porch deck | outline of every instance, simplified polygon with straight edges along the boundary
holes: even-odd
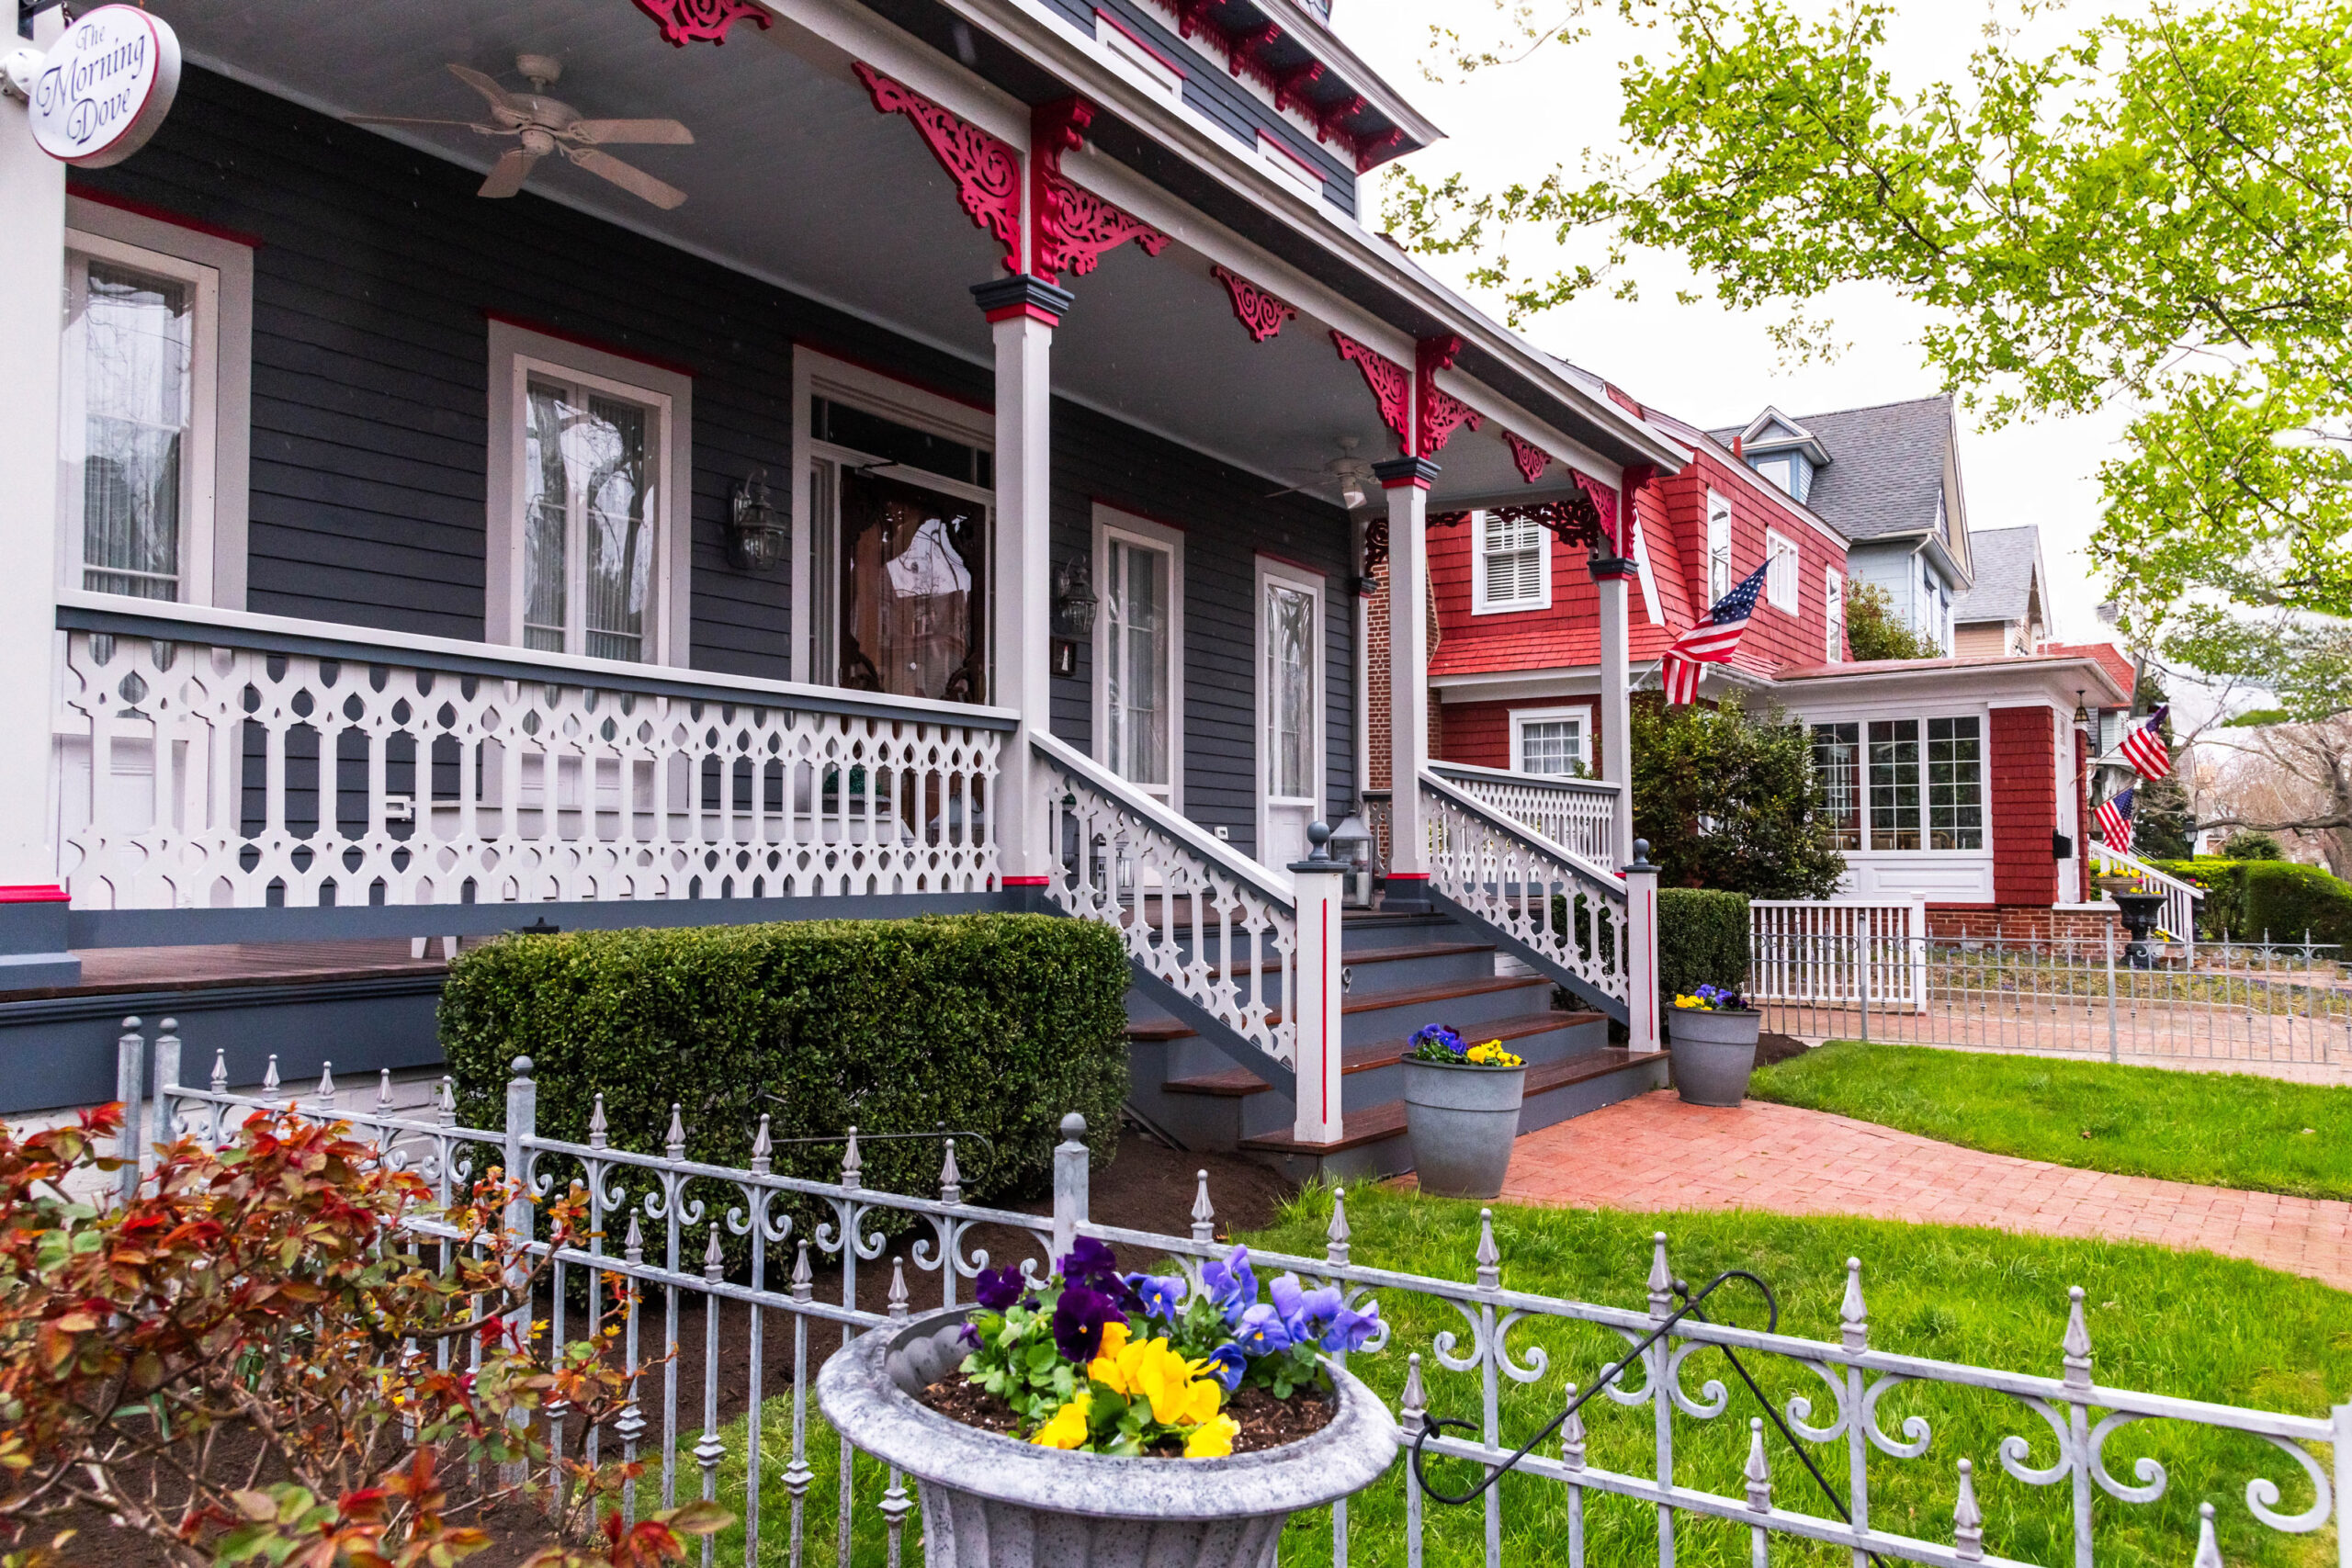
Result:
[[[153,992],[181,992],[267,986],[323,986],[390,976],[436,976],[447,968],[443,958],[413,958],[413,943],[408,939],[385,939],[181,946],[104,948],[77,952],[83,966],[83,981],[75,986],[0,990],[0,1003]]]

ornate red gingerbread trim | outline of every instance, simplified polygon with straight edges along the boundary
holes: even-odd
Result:
[[[1538,481],[1552,461],[1550,455],[1506,428],[1501,433],[1512,454],[1514,461],[1525,482],[1532,484]]]
[[[1333,328],[1330,334],[1340,358],[1356,363],[1377,403],[1384,422],[1398,436],[1400,454],[1414,457],[1410,414],[1411,373]]]
[[[1483,417],[1464,403],[1438,389],[1434,378],[1438,370],[1451,367],[1464,344],[1457,335],[1421,339],[1416,344],[1416,422],[1418,426],[1412,455],[1428,457],[1441,451],[1454,430],[1466,423],[1474,432],[1481,427]]]
[[[1064,267],[1079,277],[1093,272],[1104,254],[1132,239],[1155,258],[1166,249],[1170,237],[1069,179],[1060,171],[1061,155],[1080,146],[1094,112],[1091,106],[1075,96],[1038,106],[1032,110],[1032,200],[1035,226],[1031,274],[1055,284]]]
[[[1572,469],[1572,477],[1594,507],[1600,530],[1613,549],[1622,553],[1623,544],[1620,533],[1620,513],[1618,495],[1615,489],[1594,478]]]
[[[1219,264],[1212,264],[1212,275],[1227,287],[1237,318],[1257,342],[1262,344],[1277,334],[1285,321],[1299,315],[1296,309]]]
[[[1600,510],[1588,493],[1573,496],[1525,504],[1482,508],[1487,514],[1504,523],[1528,521],[1550,530],[1564,544],[1589,547],[1608,537]],[[1428,526],[1455,527],[1468,521],[1475,513],[1469,511],[1430,512],[1425,519]]]
[[[1022,217],[1021,159],[1017,149],[863,62],[855,62],[853,68],[867,88],[877,112],[903,114],[915,127],[940,164],[956,183],[962,206],[977,225],[990,231],[1008,250],[1003,263],[1011,273],[1022,273]]]
[[[664,39],[675,47],[683,48],[690,41],[705,40],[723,45],[729,27],[737,20],[751,20],[763,31],[773,26],[773,17],[752,0],[634,0],[640,10],[656,21]]]

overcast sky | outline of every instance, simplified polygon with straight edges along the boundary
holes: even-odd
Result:
[[[1940,389],[1917,344],[1924,313],[1879,288],[1842,289],[1823,306],[1849,349],[1834,362],[1784,368],[1766,329],[1777,316],[1727,312],[1709,301],[1685,307],[1673,297],[1692,279],[1671,256],[1636,257],[1642,300],[1626,304],[1600,295],[1534,319],[1521,327],[1535,343],[1612,379],[1638,399],[1708,428],[1744,423],[1768,403],[1797,415],[1928,396]],[[1557,161],[1578,162],[1583,149],[1616,143],[1621,63],[1637,51],[1662,56],[1668,39],[1602,19],[1590,39],[1566,48],[1549,43],[1526,62],[1484,72],[1465,85],[1433,84],[1422,75],[1430,17],[1455,17],[1465,31],[1496,18],[1488,0],[1334,0],[1334,23],[1348,41],[1448,134],[1408,164],[1426,179],[1459,167],[1489,189],[1515,178],[1539,178]],[[1969,524],[1977,531],[2030,523],[2040,525],[2058,636],[2079,641],[2108,635],[2094,615],[2102,594],[2082,551],[2099,513],[2096,469],[2126,423],[2121,412],[1992,431],[1977,429],[1962,411],[1962,467]],[[1885,56],[1900,87],[1961,70],[1987,14],[1966,0],[1905,0]],[[1546,241],[1514,245],[1514,260],[1525,269],[1556,254]],[[2033,39],[2053,39],[2081,22],[2057,14]],[[1422,261],[1458,284],[1459,269],[1441,256]],[[1538,12],[1564,13],[1563,0],[1533,0]],[[1500,316],[1498,300],[1480,301]]]

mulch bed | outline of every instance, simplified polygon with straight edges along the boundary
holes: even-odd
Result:
[[[1775,1065],[1806,1054],[1810,1048],[1801,1040],[1786,1034],[1767,1032],[1759,1033],[1756,1062],[1758,1066]]]

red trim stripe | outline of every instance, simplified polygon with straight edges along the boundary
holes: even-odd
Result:
[[[253,249],[260,249],[266,242],[254,234],[212,223],[140,200],[90,186],[69,175],[68,196]]]

